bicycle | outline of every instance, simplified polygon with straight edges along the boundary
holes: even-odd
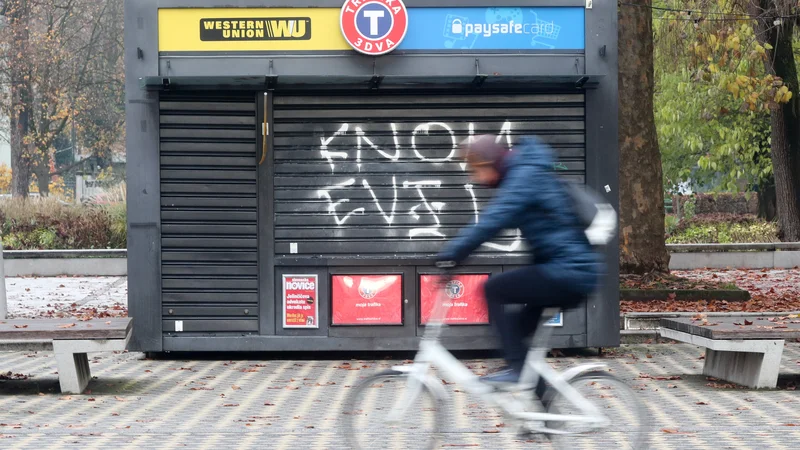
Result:
[[[510,386],[485,383],[446,349],[440,341],[449,307],[443,297],[444,287],[441,291],[420,343],[419,350],[411,364],[398,366],[366,378],[355,386],[346,399],[343,420],[346,440],[353,449],[383,449],[391,446],[377,444],[377,438],[386,437],[394,448],[408,448],[402,441],[401,426],[420,420],[423,426],[432,422],[430,431],[419,426],[411,426],[416,441],[425,440],[421,448],[434,448],[441,437],[445,402],[448,396],[441,380],[429,374],[431,367],[436,367],[465,393],[476,395],[502,412],[506,428],[514,429],[526,439],[539,434],[562,448],[581,448],[575,440],[587,436],[595,446],[603,438],[591,433],[604,431],[609,445],[600,444],[599,448],[645,448],[648,425],[647,410],[629,386],[611,374],[605,364],[597,363],[582,364],[560,373],[548,365],[545,359],[550,348],[540,344],[547,343],[553,328],[544,324],[560,310],[553,307],[545,310],[532,341],[519,382]],[[390,426],[389,432],[382,432],[364,421],[378,416],[382,411],[389,414],[384,422]],[[539,413],[534,400],[534,391],[540,376],[547,382],[547,389],[540,400]],[[609,430],[612,420],[622,417],[624,428],[615,434]],[[393,386],[401,389],[397,399],[391,404],[387,392]],[[628,399],[628,407],[620,410],[610,409]],[[412,414],[410,407],[421,402],[424,408]],[[590,395],[581,394],[578,388],[588,387],[593,391]],[[632,438],[630,445],[621,445],[621,438]],[[569,430],[570,425],[583,426],[587,429]],[[578,413],[569,413],[568,407],[576,408]],[[365,401],[366,405],[360,407],[359,401]],[[630,424],[639,420],[639,426]]]

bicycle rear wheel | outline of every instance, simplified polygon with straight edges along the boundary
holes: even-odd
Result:
[[[354,387],[346,400],[343,412],[342,433],[349,446],[354,449],[433,449],[437,444],[442,421],[443,407],[435,394],[424,384],[402,372],[386,371],[367,378]]]
[[[594,448],[641,449],[646,447],[649,428],[649,412],[633,390],[623,381],[605,372],[597,371],[584,374],[570,380],[570,385],[578,391],[585,399],[592,404],[611,422],[599,429],[597,424],[563,421],[551,421],[546,424],[547,428],[559,430],[570,434],[551,434],[550,439],[557,448],[572,449],[590,445]],[[545,393],[545,402],[549,404],[547,412],[551,414],[581,414],[581,410],[553,388]]]

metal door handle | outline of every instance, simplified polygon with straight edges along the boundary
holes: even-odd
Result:
[[[267,138],[269,135],[268,110],[267,112],[268,105],[267,102],[268,98],[268,94],[266,93],[264,94],[263,109],[262,137],[262,154],[259,163],[260,166],[265,160],[267,155]]]

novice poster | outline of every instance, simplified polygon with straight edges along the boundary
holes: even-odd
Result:
[[[319,328],[318,319],[319,306],[318,299],[318,279],[317,275],[283,275],[283,328]]]

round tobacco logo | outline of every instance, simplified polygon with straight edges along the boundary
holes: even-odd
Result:
[[[363,298],[368,300],[374,298],[377,294],[378,290],[368,286],[363,286],[363,285],[359,287],[359,295]]]
[[[395,49],[405,37],[408,26],[408,12],[402,0],[347,0],[342,7],[340,18],[340,25],[344,38],[355,50],[367,55],[377,56],[388,53]]]
[[[454,280],[449,282],[446,286],[446,293],[448,297],[452,299],[456,299],[461,298],[464,294],[465,288],[462,282]]]

